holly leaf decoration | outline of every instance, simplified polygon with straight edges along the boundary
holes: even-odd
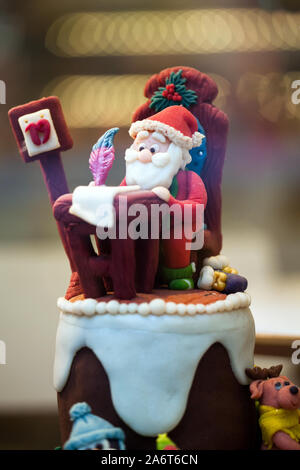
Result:
[[[166,80],[165,87],[159,87],[157,91],[156,90],[151,98],[149,107],[152,108],[157,112],[158,112],[170,106],[177,105],[182,105],[187,108],[189,107],[197,101],[197,96],[196,92],[187,88],[185,84],[186,78],[182,77],[182,71],[181,69],[176,72],[171,72],[170,76]]]

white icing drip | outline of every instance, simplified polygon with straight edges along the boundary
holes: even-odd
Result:
[[[98,315],[89,317],[61,313],[57,334],[56,352],[54,370],[54,383],[57,391],[61,391],[66,384],[73,359],[77,351],[86,346],[93,350],[105,369],[109,378],[114,407],[121,418],[137,433],[147,436],[154,436],[159,433],[168,432],[179,423],[185,411],[189,392],[197,366],[201,358],[211,345],[219,341],[228,351],[233,372],[241,384],[248,384],[244,368],[253,366],[253,354],[255,339],[254,322],[250,311],[247,307],[232,312],[196,315],[182,317],[178,315],[148,315],[144,316],[137,314]]]
[[[88,186],[80,186],[75,189],[72,196],[72,205],[69,210],[70,213],[93,225],[98,226],[112,228],[114,224],[114,213],[113,202],[116,195],[123,192],[127,192],[140,189],[139,186],[123,186],[111,187],[103,185],[99,186],[94,186],[90,185]]]

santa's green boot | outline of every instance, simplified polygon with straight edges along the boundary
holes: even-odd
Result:
[[[169,289],[176,290],[188,290],[194,288],[193,273],[195,272],[195,263],[190,263],[187,267],[181,268],[168,268],[164,266],[161,267],[161,278],[163,283],[168,285]]]

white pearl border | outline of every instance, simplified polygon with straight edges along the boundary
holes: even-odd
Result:
[[[181,303],[177,304],[173,302],[165,302],[163,299],[157,298],[149,302],[144,302],[140,304],[133,303],[121,303],[117,300],[111,300],[107,302],[98,302],[97,300],[90,298],[73,302],[69,301],[63,297],[60,297],[57,302],[58,309],[64,313],[80,316],[92,317],[90,316],[109,314],[113,315],[134,314],[138,314],[142,316],[155,315],[155,316],[166,315],[193,316],[197,314],[207,314],[221,312],[226,312],[250,306],[251,300],[250,295],[245,292],[240,292],[227,295],[226,299],[217,301],[206,305],[202,304],[185,304]]]

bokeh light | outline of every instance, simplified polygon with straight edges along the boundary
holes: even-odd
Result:
[[[46,46],[54,55],[74,57],[117,55],[158,55],[203,54],[207,53],[288,50],[296,50],[300,48],[300,36],[299,32],[300,18],[300,13],[277,11],[268,12],[257,9],[238,8],[226,9],[212,9],[156,11],[136,11],[71,13],[58,18],[50,27],[46,36]]]
[[[300,120],[300,107],[292,103],[291,94],[292,96],[292,82],[300,77],[300,71],[291,71],[286,73],[273,72],[265,74],[259,73],[245,73],[240,78],[236,90],[237,97],[240,103],[245,106],[256,110],[259,115],[269,122],[281,124],[285,121],[291,119],[295,119]]]
[[[55,95],[60,97],[69,126],[73,128],[94,128],[115,126],[124,127],[129,125],[133,111],[146,100],[143,94],[144,86],[150,75],[143,74],[129,75],[82,75],[60,76],[48,83],[42,92],[42,96]],[[230,99],[234,96],[240,104],[249,110],[249,107],[266,120],[275,123],[285,120],[294,119],[300,120],[300,107],[293,104],[291,98],[292,91],[291,84],[300,77],[300,71],[283,73],[269,73],[265,74],[247,72],[241,75],[236,87],[226,78],[218,74],[207,72],[216,82],[219,92],[214,104],[222,110],[227,111]]]
[[[129,125],[134,110],[146,100],[143,94],[145,84],[151,75],[142,74],[138,75],[129,75],[84,75],[62,76],[58,77],[47,84],[41,95],[44,96],[55,95],[60,98],[68,124],[71,128],[94,128],[116,126],[121,127]],[[221,108],[225,108],[227,98],[230,93],[230,82],[218,74],[209,74],[218,84],[219,93],[215,103]]]

